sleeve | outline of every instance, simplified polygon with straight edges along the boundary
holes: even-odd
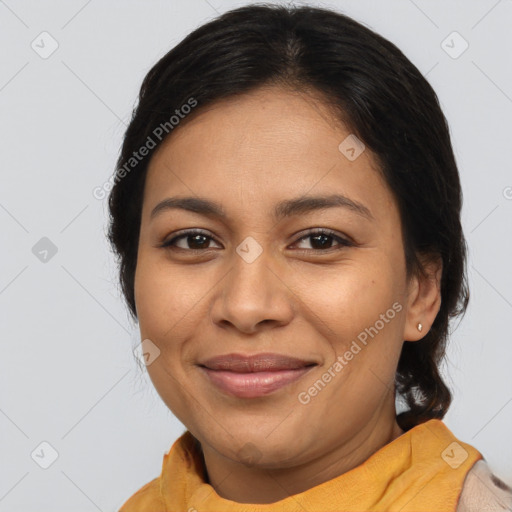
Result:
[[[495,475],[491,471],[485,459],[481,459],[475,463],[467,475],[460,495],[456,512],[512,512],[512,489]]]

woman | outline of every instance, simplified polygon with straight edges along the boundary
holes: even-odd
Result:
[[[448,338],[449,319],[464,313],[468,302],[465,241],[460,222],[461,189],[447,124],[434,91],[413,64],[390,42],[346,16],[323,9],[257,6],[233,10],[194,31],[151,68],[142,85],[138,105],[127,129],[110,198],[110,240],[119,257],[121,285],[133,317],[139,321],[145,364],[160,397],[187,429],[164,457],[161,474],[127,500],[120,511],[441,511],[512,510],[512,490],[492,474],[481,453],[452,434],[442,421],[452,398],[438,370]],[[395,405],[398,399],[406,409],[397,415]]]

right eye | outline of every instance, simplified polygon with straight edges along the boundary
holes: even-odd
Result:
[[[215,239],[202,231],[196,230],[187,230],[189,231],[184,231],[163,243],[160,247],[170,250],[180,250],[192,252],[195,251],[203,251],[212,248],[207,245]],[[184,247],[176,245],[184,239]]]

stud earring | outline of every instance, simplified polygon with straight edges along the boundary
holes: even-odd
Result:
[[[421,332],[423,327],[421,323],[418,323],[417,327],[418,331],[419,331]]]

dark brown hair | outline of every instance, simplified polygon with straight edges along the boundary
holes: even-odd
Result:
[[[437,256],[442,259],[441,308],[429,332],[418,342],[404,343],[396,374],[396,391],[408,409],[396,417],[404,431],[431,418],[443,418],[451,402],[451,394],[440,375],[439,366],[445,354],[450,318],[465,314],[469,298],[466,271],[466,244],[461,225],[462,192],[448,127],[435,92],[419,71],[394,44],[348,16],[322,8],[280,6],[260,4],[232,10],[196,29],[155,64],[143,81],[138,101],[125,135],[115,174],[115,183],[109,197],[110,220],[109,239],[120,263],[120,284],[131,313],[135,319],[134,281],[145,175],[151,155],[165,137],[172,135],[169,117],[192,99],[198,104],[191,116],[220,99],[246,93],[260,86],[277,84],[320,94],[338,117],[376,156],[382,175],[396,199],[401,218],[407,277],[424,271],[420,256]],[[150,147],[147,156],[128,169],[126,164],[142,146]]]

